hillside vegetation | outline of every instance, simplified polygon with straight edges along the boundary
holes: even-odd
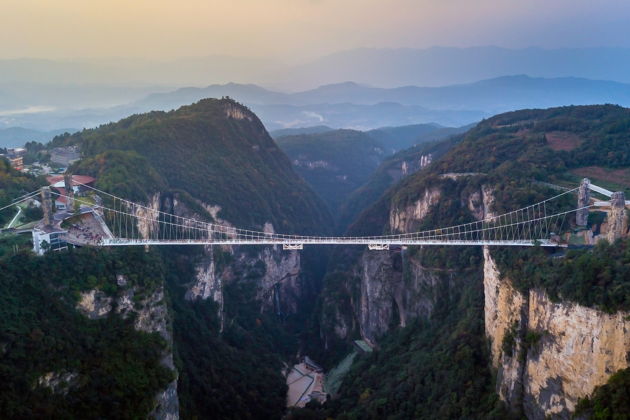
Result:
[[[142,198],[149,193],[181,190],[203,203],[221,206],[219,217],[246,228],[262,228],[265,222],[272,222],[277,231],[287,233],[322,233],[330,223],[329,215],[323,203],[315,196],[306,183],[296,176],[287,158],[272,140],[257,117],[246,108],[230,100],[207,99],[171,112],[155,112],[132,116],[118,122],[55,139],[52,144],[79,144],[85,159],[70,170],[76,173],[82,172],[99,177],[96,185],[129,197]]]
[[[296,171],[300,174],[325,201],[331,211],[335,211],[352,191],[364,183],[386,155],[379,142],[363,132],[352,130],[335,130],[322,133],[280,137],[276,140],[279,146],[290,158]]]
[[[25,194],[35,191],[41,186],[45,185],[45,180],[42,178],[36,178],[22,173],[12,168],[6,159],[0,157],[0,208],[4,207],[12,202],[17,198]],[[0,212],[0,227],[3,227],[14,215],[16,211],[8,209]]]
[[[154,396],[173,379],[173,372],[160,364],[167,343],[156,333],[150,334],[134,330],[133,319],[124,319],[114,313],[102,319],[90,320],[75,309],[80,292],[97,287],[102,288],[112,295],[117,294],[116,275],[121,274],[128,276],[130,286],[139,286],[147,293],[160,284],[164,275],[163,267],[158,256],[140,249],[115,252],[87,249],[68,253],[52,253],[40,258],[24,253],[0,258],[0,393],[0,410],[2,418],[145,418],[154,407]]]
[[[276,137],[276,141],[281,149],[289,156],[295,169],[327,203],[329,208],[337,218],[337,231],[343,231],[359,212],[379,198],[386,188],[401,177],[390,175],[393,165],[391,159],[401,164],[403,155],[410,164],[410,168],[414,168],[420,162],[415,162],[414,158],[420,150],[421,145],[438,141],[465,130],[464,128],[443,127],[436,124],[418,124],[398,127],[385,127],[364,132],[344,129],[312,132]],[[401,155],[397,158],[388,158],[399,150]],[[436,147],[433,152],[439,154],[444,147]],[[368,193],[356,191],[360,188],[369,190]],[[410,148],[408,154],[400,150]],[[381,164],[386,166],[377,170]]]
[[[474,220],[464,200],[483,185],[492,185],[495,199],[493,212],[502,213],[557,195],[557,191],[535,182],[540,181],[575,187],[578,181],[571,171],[576,168],[595,166],[610,169],[630,168],[630,109],[606,105],[519,111],[500,115],[481,122],[440,158],[426,169],[404,179],[386,191],[379,200],[363,212],[349,230],[351,234],[388,234],[392,232],[389,215],[392,210],[414,206],[428,187],[442,190],[442,198],[410,231],[464,223]],[[392,418],[485,418],[501,412],[502,408],[491,403],[495,398],[492,385],[479,388],[475,386],[482,377],[491,378],[482,329],[469,322],[483,319],[483,293],[475,293],[472,284],[449,288],[452,297],[464,290],[468,300],[464,310],[460,308],[443,317],[444,302],[437,301],[436,310],[427,320],[418,320],[403,329],[395,328],[379,340],[380,350],[374,354],[355,359],[353,368],[341,387],[339,402],[328,405],[324,411],[340,418],[378,418],[383,415]],[[627,240],[613,246],[603,244],[591,251],[585,250],[568,253],[564,259],[552,260],[546,250],[492,249],[500,270],[523,291],[533,287],[543,288],[555,299],[567,300],[611,312],[628,308],[630,281],[627,271]],[[351,304],[358,296],[356,273],[362,270],[358,259],[361,253],[344,252],[332,262],[325,283],[323,302],[335,302],[347,324]],[[480,272],[482,261],[479,249],[446,247],[428,247],[409,251],[405,257],[421,267],[448,269],[456,277],[469,272]],[[575,208],[576,195],[566,195],[549,211]],[[606,400],[600,391],[587,408],[601,413]],[[423,390],[449,389],[448,403],[440,404],[442,394],[435,396]],[[464,346],[457,325],[469,325],[464,330],[470,334]],[[451,383],[452,376],[472,371],[473,381],[460,377]],[[447,173],[467,173],[455,181],[441,176]],[[562,228],[567,229],[575,222],[568,216]],[[464,388],[450,387],[463,382],[470,385]],[[619,408],[620,401],[617,397],[610,399]],[[333,343],[327,342],[331,348],[339,348]],[[331,326],[322,324],[323,331]]]
[[[401,151],[385,159],[364,184],[352,192],[341,205],[338,225],[343,229],[347,228],[352,222],[356,220],[359,214],[381,198],[388,188],[394,185],[403,178],[421,169],[420,164],[421,158],[430,156],[434,160],[438,159],[464,137],[458,134],[439,141],[420,144]],[[403,164],[407,169],[407,173],[403,173]]]

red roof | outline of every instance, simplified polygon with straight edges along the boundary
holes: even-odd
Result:
[[[72,185],[89,184],[95,182],[95,178],[89,176],[83,175],[72,175]],[[52,185],[64,180],[64,175],[56,175],[47,177],[47,180],[51,186]]]
[[[57,187],[56,188],[61,195],[56,197],[55,201],[57,201],[61,203],[67,204],[67,194],[65,188]]]

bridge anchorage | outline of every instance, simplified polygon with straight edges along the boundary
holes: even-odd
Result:
[[[568,225],[567,216],[576,213],[576,225],[585,227],[589,210],[596,208],[605,209],[610,208],[609,214],[622,214],[626,204],[623,193],[615,193],[594,185],[585,179],[579,187],[567,189],[552,197],[519,209],[474,222],[409,233],[372,236],[317,236],[280,234],[250,230],[216,224],[163,212],[116,196],[88,185],[80,184],[82,192],[72,198],[74,209],[53,214],[50,197],[66,197],[60,193],[46,187],[22,197],[2,210],[40,195],[44,206],[44,220],[32,230],[35,250],[42,253],[41,244],[45,241],[59,245],[96,246],[111,247],[115,246],[218,245],[281,245],[284,250],[301,250],[306,245],[362,245],[371,250],[385,250],[400,246],[525,246],[568,247]],[[564,195],[578,193],[578,206],[562,212],[554,202]],[[590,195],[591,190],[608,197],[611,201],[596,201]]]

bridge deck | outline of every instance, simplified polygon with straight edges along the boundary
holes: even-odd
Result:
[[[297,240],[244,240],[240,239],[226,240],[163,240],[115,239],[104,239],[98,246],[132,246],[153,245],[157,246],[180,245],[301,245],[378,245],[401,246],[481,246],[485,245],[492,246],[534,246],[537,244],[544,247],[566,247],[566,244],[561,244],[548,240],[516,240],[512,241],[492,240],[479,241],[465,240],[415,240],[399,239],[377,240],[360,239],[322,238],[321,239]]]

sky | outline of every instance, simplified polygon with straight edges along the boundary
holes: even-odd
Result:
[[[625,0],[180,0],[0,0],[0,58],[97,58],[126,57],[167,59],[213,55],[276,58],[297,61],[357,47],[422,48],[434,46],[468,46],[491,45],[512,48],[536,46],[545,48],[613,46],[630,47],[630,2]]]

